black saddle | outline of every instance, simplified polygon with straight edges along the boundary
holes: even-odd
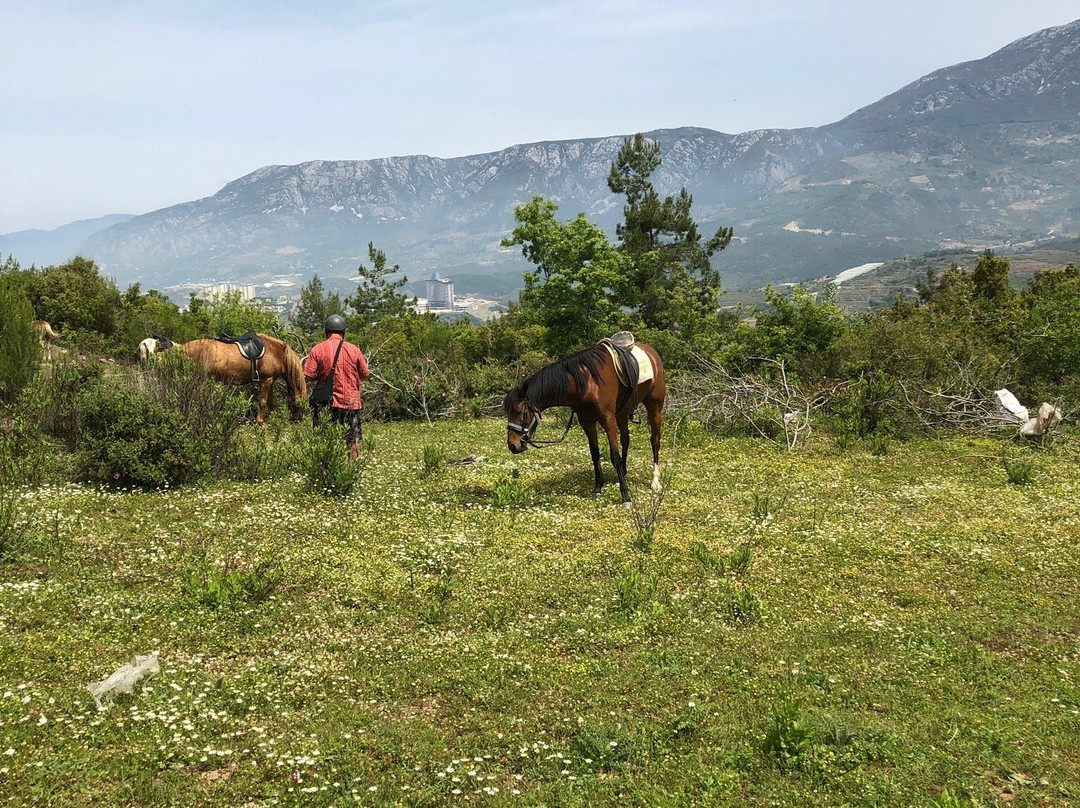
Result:
[[[628,380],[627,389],[619,398],[617,409],[621,411],[625,407],[637,388],[639,375],[639,367],[637,359],[633,354],[630,348],[617,345],[613,345],[614,349],[619,356],[623,368]]]
[[[260,380],[257,368],[257,361],[265,354],[265,342],[256,332],[248,332],[239,336],[219,335],[217,341],[227,344],[235,344],[242,356],[250,361],[252,372],[252,381],[256,382]]]
[[[639,376],[639,368],[637,360],[631,349],[634,343],[632,339],[628,344],[620,344],[610,338],[599,341],[605,344],[617,354],[621,365],[627,379],[626,391],[620,392],[617,401],[616,411],[621,412],[637,389]],[[620,378],[620,387],[622,382]]]

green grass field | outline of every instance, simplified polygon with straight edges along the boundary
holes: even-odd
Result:
[[[1075,440],[1040,451],[1009,445],[1016,463],[1031,463],[1028,485],[1010,483],[996,441],[964,439],[892,445],[887,455],[837,449],[823,437],[793,454],[759,440],[719,439],[693,426],[665,436],[662,458],[666,487],[660,503],[649,498],[650,464],[644,427],[635,428],[629,473],[637,511],[621,508],[610,467],[604,494],[593,500],[587,446],[579,431],[557,447],[513,457],[506,451],[504,422],[461,420],[436,424],[369,424],[374,446],[359,492],[342,501],[307,495],[298,475],[259,485],[231,483],[159,493],[112,492],[66,484],[24,490],[19,509],[34,522],[0,566],[0,805],[72,806],[454,805],[1080,806],[1080,474]],[[85,686],[151,650],[159,654],[160,671],[101,712]],[[434,461],[484,455],[472,465],[442,468]]]

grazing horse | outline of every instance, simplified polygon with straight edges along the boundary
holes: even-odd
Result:
[[[54,331],[48,321],[42,320],[35,320],[33,323],[33,329],[39,340],[40,345],[43,350],[47,347],[47,339],[55,342],[60,339],[60,334]]]
[[[141,363],[145,365],[149,362],[151,356],[163,350],[159,346],[159,341],[154,338],[146,338],[139,343],[138,348],[138,356]]]
[[[306,383],[299,358],[295,352],[281,340],[264,334],[259,334],[265,345],[265,352],[257,361],[258,380],[253,379],[252,362],[241,354],[236,345],[222,342],[215,339],[198,339],[183,343],[173,343],[163,339],[157,345],[157,353],[172,347],[180,349],[205,369],[208,375],[225,383],[239,385],[258,383],[260,389],[257,422],[263,425],[272,399],[273,382],[279,378],[283,378],[288,388],[290,410],[293,420],[299,420],[303,415],[303,403],[307,398]]]
[[[651,365],[652,378],[641,382],[632,390],[619,380],[612,355],[601,342],[543,368],[507,393],[502,406],[508,417],[507,447],[514,455],[523,452],[531,445],[537,446],[534,436],[544,410],[553,406],[569,406],[577,417],[588,438],[595,478],[594,496],[599,494],[604,483],[601,471],[597,426],[603,427],[608,439],[611,462],[617,474],[622,500],[625,504],[631,501],[626,478],[626,461],[630,439],[628,421],[637,404],[644,403],[650,427],[653,458],[652,490],[660,488],[659,457],[662,414],[666,391],[665,373],[660,356],[653,347],[640,343],[635,346],[645,352]]]

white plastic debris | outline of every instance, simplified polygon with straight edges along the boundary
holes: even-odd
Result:
[[[120,667],[104,681],[88,683],[87,688],[94,698],[99,710],[106,710],[111,704],[116,694],[123,693],[130,693],[137,682],[144,677],[158,673],[160,669],[157,654],[136,655],[131,662]]]
[[[997,414],[1004,419],[1013,421],[1017,423],[1026,423],[1029,419],[1029,415],[1028,408],[1020,404],[1014,395],[1007,389],[1003,388],[994,392],[998,403],[997,408]]]
[[[1020,434],[1031,437],[1043,435],[1050,429],[1058,425],[1063,418],[1061,410],[1049,403],[1045,402],[1039,408],[1037,417],[1028,420],[1020,429]]]

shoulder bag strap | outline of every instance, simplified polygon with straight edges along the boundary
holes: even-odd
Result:
[[[334,359],[332,365],[330,373],[332,374],[335,372],[336,366],[340,353],[345,341],[343,337],[335,353]]]

